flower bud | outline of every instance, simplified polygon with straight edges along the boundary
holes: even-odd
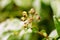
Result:
[[[25,11],[23,11],[22,15],[25,17],[27,17],[27,12]]]
[[[27,19],[25,17],[21,17],[21,20],[24,21]]]
[[[29,22],[30,24],[33,20],[32,16],[29,20]]]
[[[27,28],[28,24],[26,23],[24,23],[24,28]]]
[[[33,9],[30,9],[29,13],[34,14],[35,12],[36,11],[32,8]]]
[[[40,20],[40,16],[37,15],[36,19],[39,20]]]

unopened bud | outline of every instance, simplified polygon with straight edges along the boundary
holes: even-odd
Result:
[[[47,33],[43,33],[44,37],[47,37]]]
[[[27,17],[27,12],[25,11],[23,11],[22,15],[25,17]]]
[[[21,20],[24,21],[27,19],[25,17],[21,17]]]
[[[29,22],[30,24],[33,20],[32,16],[29,20]]]
[[[24,23],[24,28],[27,28],[28,24],[26,23]]]
[[[40,16],[37,16],[36,19],[39,20],[40,20]]]
[[[29,13],[34,14],[35,12],[36,11],[32,8],[29,12]]]
[[[35,13],[36,17],[38,14],[36,11]]]

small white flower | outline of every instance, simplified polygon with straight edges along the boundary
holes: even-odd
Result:
[[[54,14],[57,18],[60,17],[60,1],[58,0],[51,0],[51,6],[53,10]]]
[[[11,0],[1,0],[0,3],[0,7],[3,8],[10,3],[11,3]]]
[[[56,30],[54,30],[50,33],[49,37],[52,38],[58,37],[58,34]]]
[[[2,34],[5,30],[6,22],[2,22],[1,24],[0,22],[0,37]]]

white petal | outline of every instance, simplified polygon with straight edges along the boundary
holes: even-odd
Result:
[[[54,30],[50,33],[49,37],[53,38],[58,37],[58,34],[56,30]]]
[[[1,0],[0,4],[2,4],[0,6],[3,8],[11,2],[11,0]]]
[[[25,30],[22,30],[19,35],[21,37],[25,34]]]
[[[21,0],[14,0],[14,1],[17,6],[21,6],[22,4]]]

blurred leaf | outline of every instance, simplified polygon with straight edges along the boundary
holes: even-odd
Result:
[[[55,17],[54,20],[55,26],[57,30],[59,37],[60,35],[60,22],[57,20],[60,19]]]
[[[40,28],[40,31],[42,27],[45,29],[48,34],[54,29],[55,29],[54,24],[53,17],[53,13],[51,8],[50,5],[47,5],[42,2],[41,3],[41,8],[40,12],[41,10],[40,14],[41,20],[39,23],[39,26],[42,26],[38,28]]]
[[[19,40],[19,37],[15,35],[10,35],[10,37],[6,40]]]

